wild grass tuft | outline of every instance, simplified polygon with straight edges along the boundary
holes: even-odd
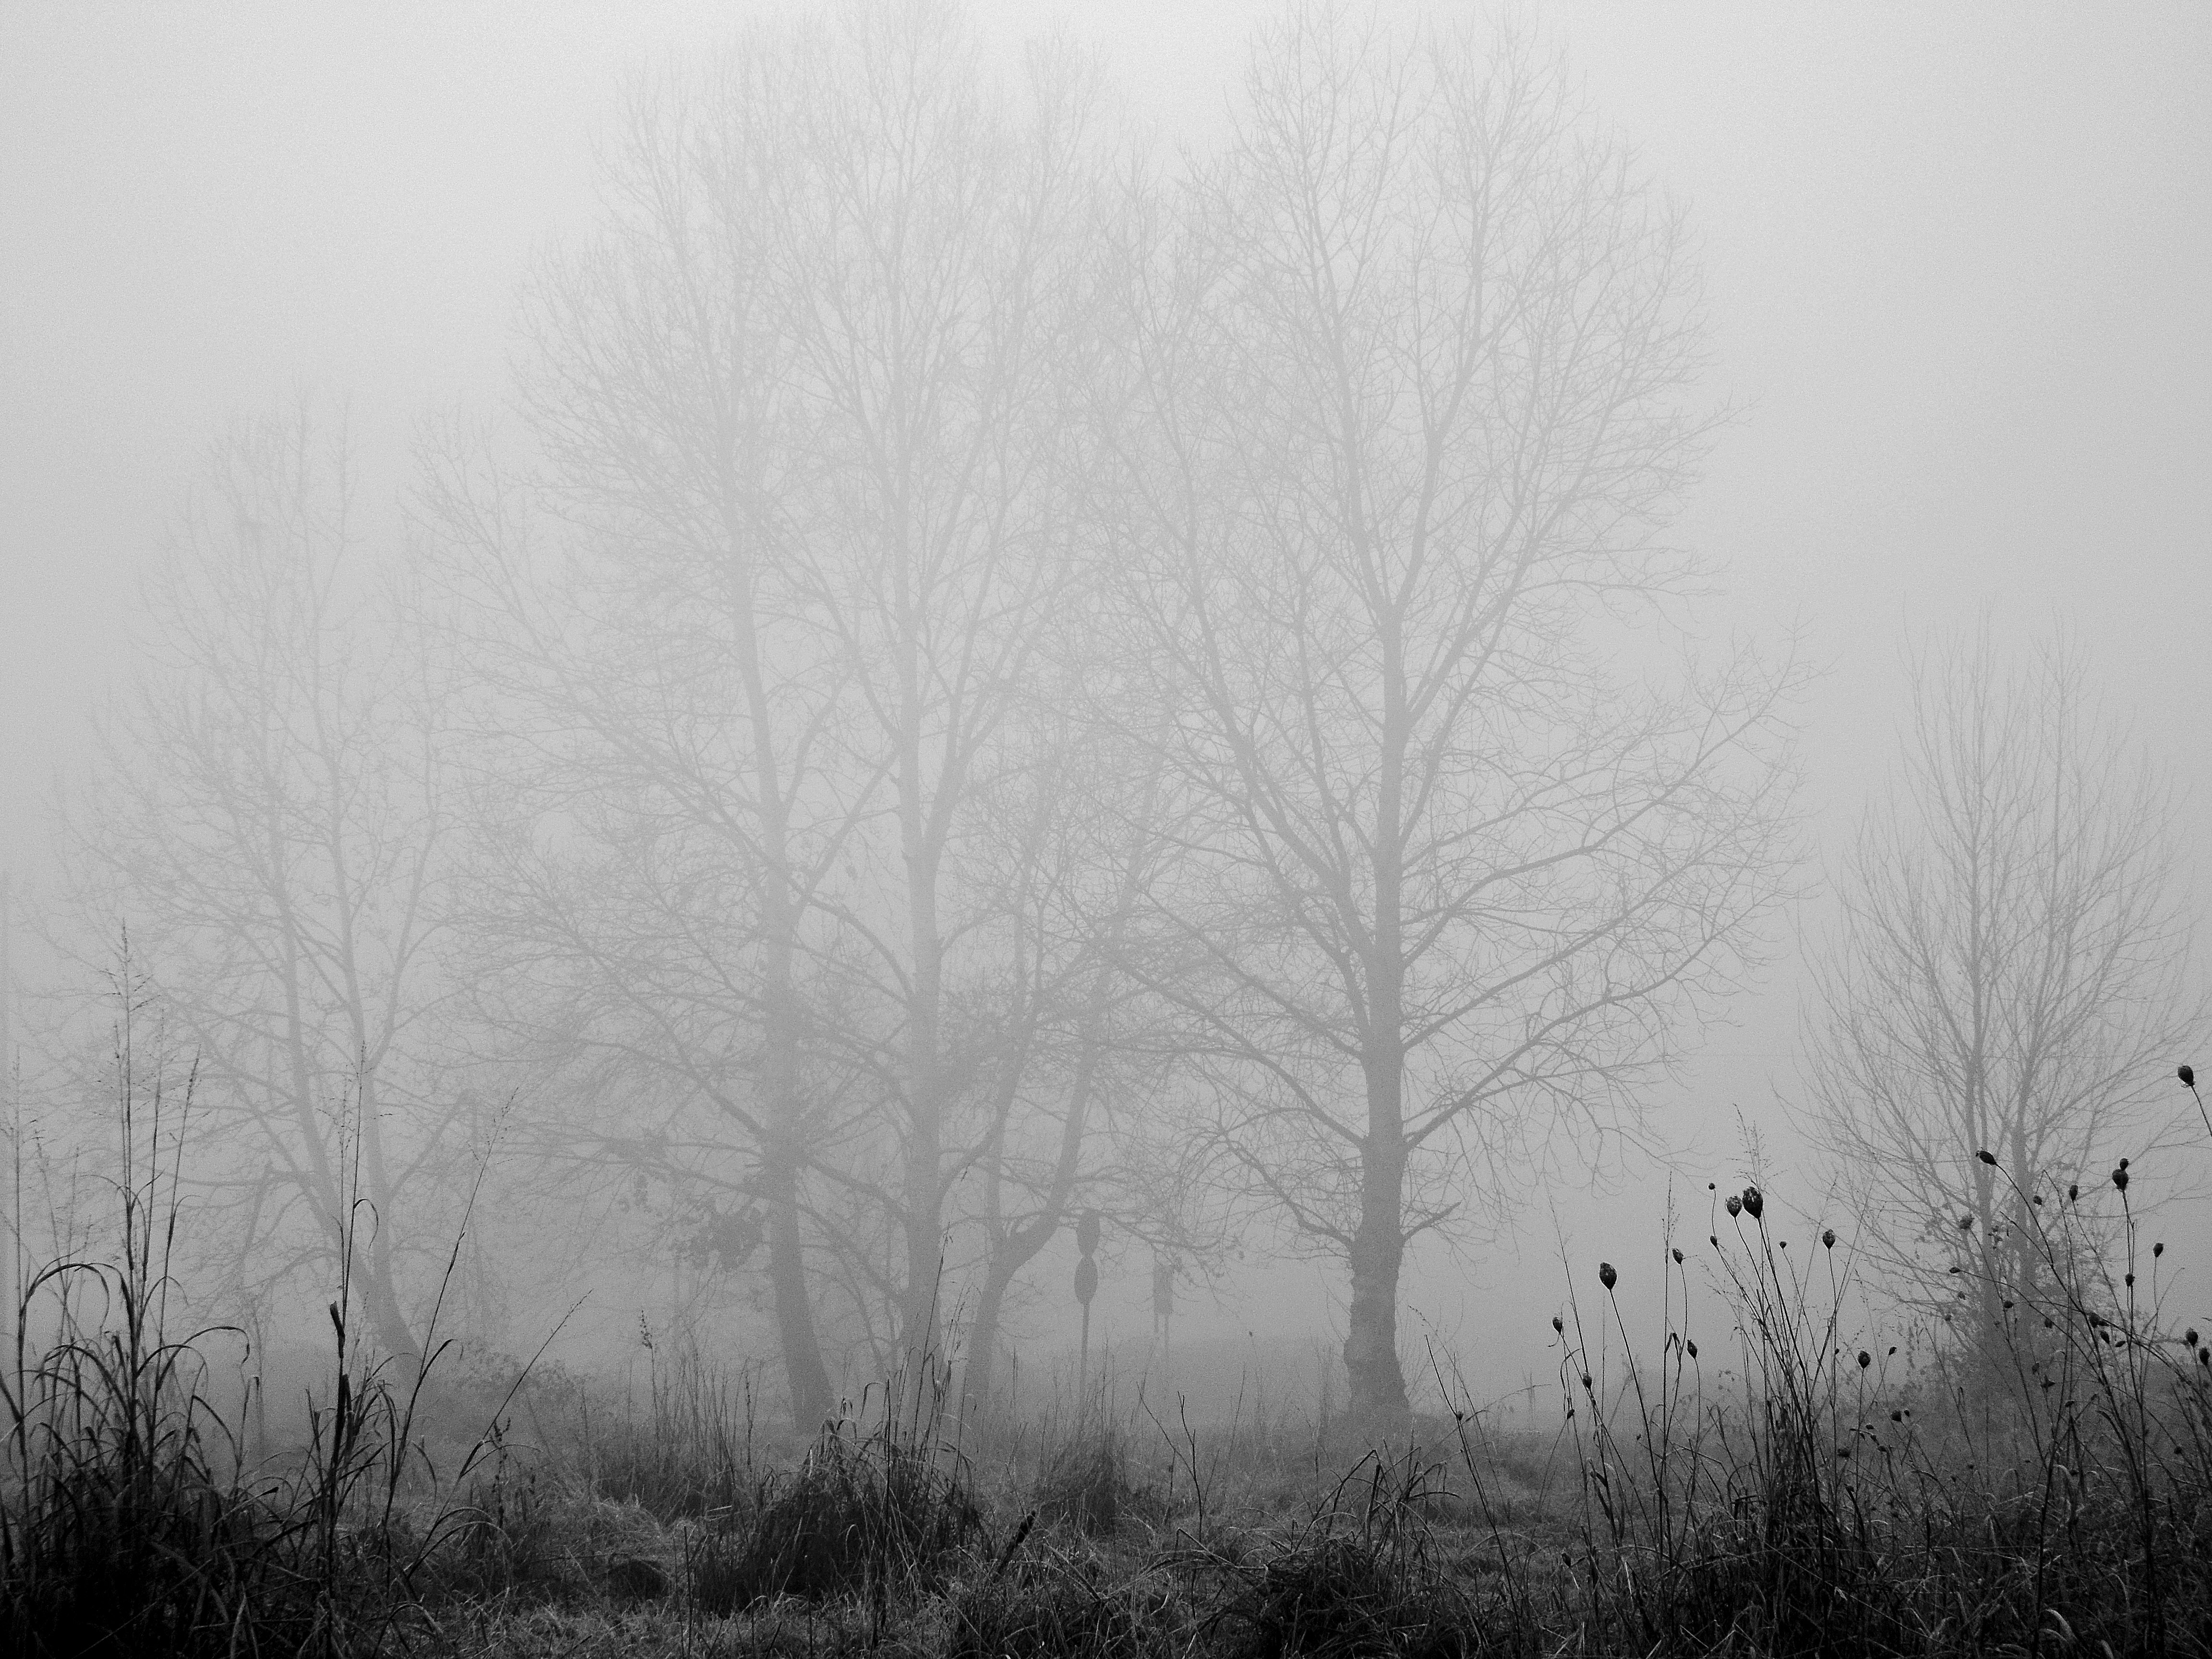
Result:
[[[731,1532],[709,1532],[696,1545],[690,1571],[693,1599],[703,1610],[726,1614],[781,1595],[816,1601],[854,1595],[879,1599],[929,1586],[952,1553],[981,1532],[983,1522],[963,1456],[942,1436],[948,1375],[934,1366],[912,1383],[901,1377],[865,1396],[854,1413],[831,1421],[795,1468],[766,1480],[744,1523]]]
[[[185,1205],[180,1172],[197,1078],[173,1091],[161,1071],[143,1079],[131,1034],[137,1012],[125,965],[113,1076],[117,1146],[109,1248],[69,1249],[18,1273],[9,1362],[0,1369],[0,1651],[40,1656],[342,1655],[383,1651],[419,1613],[418,1585],[433,1563],[483,1535],[485,1516],[441,1498],[441,1483],[418,1444],[416,1425],[439,1344],[400,1376],[354,1340],[352,1249],[358,1212],[342,1224],[339,1283],[327,1311],[334,1341],[327,1387],[310,1398],[305,1452],[283,1465],[255,1466],[246,1453],[253,1395],[218,1406],[206,1355],[224,1328],[177,1328],[185,1305],[175,1273]],[[463,1457],[460,1480],[481,1475],[484,1442]]]

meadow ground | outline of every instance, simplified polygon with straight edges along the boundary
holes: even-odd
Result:
[[[1196,1423],[1185,1410],[1097,1395],[1042,1412],[954,1408],[954,1368],[930,1364],[870,1389],[812,1438],[769,1429],[750,1379],[698,1354],[659,1353],[642,1392],[623,1399],[533,1366],[472,1364],[431,1330],[418,1364],[363,1351],[347,1275],[332,1290],[325,1357],[295,1436],[269,1435],[265,1401],[237,1383],[235,1334],[174,1329],[179,1205],[155,1158],[116,1186],[110,1249],[19,1269],[0,1380],[0,1652],[35,1656],[483,1656],[906,1654],[949,1659],[1077,1656],[1836,1655],[2212,1654],[2212,1346],[2163,1316],[2164,1246],[2144,1243],[2124,1164],[2105,1181],[2017,1193],[2027,1267],[2000,1283],[1964,1251],[1920,1358],[1859,1346],[1844,1328],[1851,1271],[1832,1232],[1788,1250],[1756,1187],[1728,1196],[1701,1248],[1671,1250],[1656,1341],[1639,1350],[1611,1267],[1553,1322],[1556,1410],[1496,1419],[1432,1358],[1427,1413],[1379,1425],[1278,1409]],[[1725,1310],[1701,1351],[1686,1321],[1693,1283]]]
[[[2212,1362],[2193,1331],[2173,1335],[2091,1255],[2054,1248],[2034,1300],[2014,1296],[1990,1332],[1898,1380],[1840,1339],[1826,1290],[1752,1227],[1712,1249],[1734,1317],[1725,1361],[1669,1328],[1654,1356],[1597,1342],[1620,1310],[1571,1307],[1558,1332],[1559,1407],[1549,1428],[1501,1432],[1468,1403],[1376,1430],[1289,1413],[1206,1425],[1098,1398],[1026,1419],[951,1411],[947,1370],[873,1389],[811,1443],[767,1427],[744,1382],[698,1356],[660,1359],[642,1396],[614,1403],[556,1374],[415,1378],[353,1351],[337,1304],[330,1376],[290,1454],[256,1454],[246,1407],[225,1413],[198,1343],[161,1329],[161,1263],[147,1252],[30,1280],[15,1328],[29,1334],[7,1379],[7,1486],[0,1511],[0,1648],[25,1654],[832,1655],[865,1651],[974,1659],[1097,1656],[2159,1654],[2212,1651]]]

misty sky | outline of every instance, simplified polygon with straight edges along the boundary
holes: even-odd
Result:
[[[2212,7],[1550,4],[1531,13],[1585,78],[1590,101],[1688,205],[1703,242],[1716,357],[1709,389],[1742,410],[1692,500],[1683,536],[1728,563],[1730,594],[1704,613],[1715,631],[1802,629],[1805,653],[1828,670],[1803,712],[1803,757],[1817,836],[1837,847],[1893,750],[1900,653],[1910,633],[1970,624],[1985,605],[2005,633],[2072,623],[2105,687],[2184,780],[2212,772]],[[627,67],[708,50],[744,9],[682,3],[33,4],[0,3],[0,862],[36,878],[50,775],[79,751],[88,710],[129,665],[124,631],[134,583],[217,425],[276,405],[299,381],[349,397],[374,495],[404,488],[410,424],[422,415],[501,402],[514,289],[545,240],[590,225],[592,143]],[[1169,141],[1206,142],[1263,3],[1000,3],[975,9],[995,41],[1057,25],[1101,49],[1136,112]],[[1771,987],[1710,1039],[1669,1127],[1723,1158],[1733,1143],[1730,1102],[1761,1112],[1786,1079],[1796,1011],[1787,957]]]

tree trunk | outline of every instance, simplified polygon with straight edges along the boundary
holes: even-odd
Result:
[[[775,710],[762,667],[750,544],[740,514],[729,532],[731,598],[751,740],[765,874],[761,922],[764,945],[762,1086],[769,1118],[761,1151],[769,1218],[768,1235],[769,1278],[793,1423],[800,1434],[812,1434],[832,1408],[832,1389],[822,1355],[805,1264],[798,1184],[809,1152],[800,1049],[802,1034],[796,963],[801,898],[790,845],[792,788],[787,788],[777,745]]]
[[[963,1414],[988,1415],[994,1410],[993,1393],[995,1387],[995,1362],[1004,1300],[1018,1267],[1009,1252],[994,1251],[978,1299],[963,1372]]]
[[[822,1355],[805,1264],[799,1181],[807,1158],[805,1110],[799,1060],[799,1001],[793,980],[796,924],[781,814],[770,816],[769,842],[774,860],[763,921],[767,939],[763,1083],[770,1115],[763,1165],[769,1218],[768,1235],[769,1280],[793,1426],[803,1435],[817,1431],[832,1407],[832,1389]]]
[[[1348,1257],[1352,1292],[1345,1351],[1352,1413],[1358,1423],[1386,1432],[1404,1422],[1409,1402],[1396,1348],[1396,1301],[1404,1250],[1403,1182],[1407,1152],[1404,1133],[1404,990],[1403,883],[1404,760],[1407,727],[1400,635],[1395,616],[1382,629],[1384,696],[1374,855],[1374,934],[1368,970],[1369,1024],[1363,1040],[1363,1070],[1367,1097],[1367,1129],[1360,1150],[1360,1217]]]
[[[818,1430],[832,1405],[832,1390],[820,1349],[805,1267],[798,1196],[798,1167],[794,1156],[780,1152],[768,1166],[769,1271],[793,1426],[804,1435]]]
[[[1018,1275],[1060,1230],[1074,1193],[1086,1130],[1087,1115],[1101,1060],[1109,975],[1102,969],[1093,978],[1084,1020],[1081,1054],[1071,1086],[1053,1178],[1042,1212],[1020,1226],[997,1231],[987,1265],[985,1279],[971,1333],[963,1381],[963,1412],[990,1409],[999,1333],[1005,1295]],[[1029,1044],[1025,1036],[1010,1073],[999,1115],[1001,1129],[1013,1103],[1012,1088],[1024,1066]],[[994,1158],[988,1179],[988,1212],[994,1229],[1001,1220],[1000,1163]]]
[[[1401,1209],[1403,1154],[1395,1137],[1380,1146],[1371,1138],[1362,1152],[1362,1216],[1348,1255],[1351,1294],[1347,1333],[1343,1351],[1350,1389],[1350,1410],[1356,1423],[1387,1431],[1402,1424],[1408,1413],[1408,1398],[1396,1348],[1396,1303],[1404,1248]]]

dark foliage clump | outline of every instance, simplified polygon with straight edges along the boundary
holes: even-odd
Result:
[[[1184,1650],[1172,1591],[1150,1589],[1143,1579],[1115,1583],[1094,1563],[1036,1566],[1016,1578],[994,1576],[967,1589],[953,1605],[945,1652],[946,1659],[1104,1659]]]
[[[782,1595],[818,1601],[898,1583],[929,1581],[945,1558],[981,1529],[981,1516],[953,1459],[890,1427],[862,1436],[843,1423],[830,1425],[799,1466],[764,1484],[755,1517],[741,1532],[703,1540],[692,1568],[692,1596],[702,1611],[726,1614]]]
[[[1109,1429],[1064,1447],[1048,1462],[1034,1498],[1040,1518],[1068,1525],[1092,1538],[1112,1535],[1132,1496],[1127,1450],[1121,1436]]]
[[[1455,1659],[1475,1650],[1465,1611],[1440,1577],[1387,1540],[1326,1533],[1272,1557],[1226,1610],[1224,1623],[1233,1632],[1227,1650],[1237,1659],[1291,1659],[1294,1655],[1318,1659]]]

